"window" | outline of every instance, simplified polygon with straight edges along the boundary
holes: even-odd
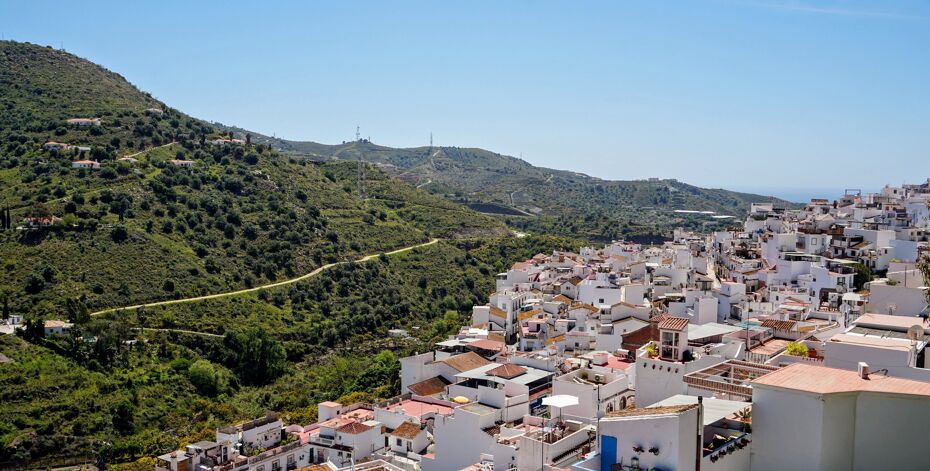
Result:
[[[402,439],[398,438],[396,440],[396,445],[398,446],[402,446],[403,442],[402,443]]]
[[[264,465],[263,465],[256,467],[256,471],[264,471]]]
[[[280,465],[279,461],[273,461],[271,467],[271,471],[279,471],[280,469]]]

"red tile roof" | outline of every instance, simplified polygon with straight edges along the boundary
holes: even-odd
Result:
[[[406,439],[412,439],[416,437],[422,430],[420,426],[416,424],[409,422],[404,422],[389,434],[392,436],[398,437]]]
[[[665,330],[682,331],[686,329],[689,323],[689,319],[678,317],[670,316],[663,319],[658,325],[659,330]]]
[[[482,339],[475,341],[468,344],[469,347],[473,347],[478,349],[494,351],[499,351],[503,349],[504,343],[499,341],[487,339]]]
[[[762,322],[761,326],[765,328],[772,328],[778,330],[784,330],[789,331],[793,329],[796,324],[796,321],[788,320],[771,319],[767,319]]]
[[[839,369],[804,363],[795,363],[758,378],[751,383],[755,386],[760,385],[823,394],[855,392],[874,392],[921,396],[930,396],[930,382],[918,381],[875,374],[871,374],[868,379],[861,378],[857,371]]]
[[[373,427],[357,422],[352,422],[350,423],[338,428],[337,432],[341,433],[354,435],[362,433],[368,431]]]
[[[526,368],[518,365],[508,363],[487,371],[488,376],[489,375],[500,377],[506,379],[511,379],[527,372]]]
[[[492,363],[474,352],[468,352],[441,360],[439,360],[459,372],[467,371]]]
[[[422,396],[433,396],[431,395],[442,393],[450,382],[439,376],[431,378],[409,385],[408,388],[414,394]]]

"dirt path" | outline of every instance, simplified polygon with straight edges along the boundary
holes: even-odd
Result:
[[[154,307],[167,305],[187,303],[233,296],[270,289],[291,284],[311,278],[326,270],[339,265],[365,262],[380,256],[380,253],[365,256],[354,261],[350,261],[330,263],[319,267],[309,273],[293,278],[282,281],[245,289],[222,293],[179,299],[154,302],[122,307],[106,309],[92,313],[91,316],[97,316],[106,314],[121,310],[130,310],[147,307]],[[409,251],[416,248],[428,246],[436,243],[440,240],[435,238],[427,242],[418,244],[402,248],[389,252],[385,252],[385,255],[393,255]]]
[[[222,338],[225,336],[217,334],[202,332],[180,329],[154,328],[149,328],[133,328],[133,330],[145,331],[164,332],[171,332],[189,334],[217,338]]]
[[[117,158],[131,158],[142,154],[150,151],[156,149],[173,145],[177,143],[178,142],[173,141],[159,146],[158,146],[145,149],[141,151],[131,154],[119,157]]]

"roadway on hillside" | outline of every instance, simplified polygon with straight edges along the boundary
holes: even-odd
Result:
[[[245,289],[208,295],[178,299],[154,302],[122,307],[110,308],[92,313],[91,316],[97,316],[115,312],[119,310],[131,310],[141,308],[187,303],[234,296],[254,292],[270,289],[291,284],[311,278],[326,270],[339,265],[354,263],[360,263],[368,261],[381,255],[380,253],[365,256],[356,260],[331,263],[321,266],[314,270],[306,274],[300,276],[282,281]],[[413,245],[384,253],[386,255],[393,255],[403,253],[417,248],[424,247],[437,243],[439,239],[435,238],[427,242]]]

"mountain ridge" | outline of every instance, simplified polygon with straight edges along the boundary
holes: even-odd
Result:
[[[291,155],[320,161],[343,160],[363,160],[383,167],[392,174],[436,195],[479,211],[504,217],[508,224],[521,230],[583,237],[594,240],[630,239],[645,242],[657,242],[668,238],[675,227],[694,229],[722,228],[745,216],[751,203],[768,202],[789,206],[797,204],[773,197],[717,188],[703,188],[672,179],[608,180],[578,172],[538,167],[524,160],[479,148],[432,146],[393,148],[372,143],[366,140],[350,141],[339,144],[325,144],[309,141],[294,141],[252,133],[244,129],[215,123],[220,128],[239,135],[250,135],[252,139]]]

